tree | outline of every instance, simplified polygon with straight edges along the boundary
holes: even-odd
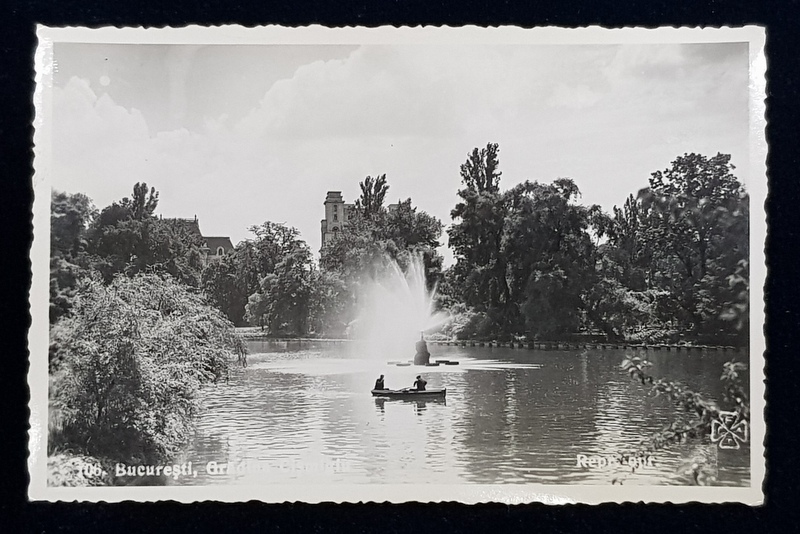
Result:
[[[277,265],[286,255],[291,253],[299,246],[304,243],[300,238],[300,231],[283,223],[276,223],[267,221],[259,225],[250,227],[249,231],[255,235],[253,243],[258,264],[258,271],[261,276],[274,272]]]
[[[386,182],[386,174],[375,177],[367,176],[359,185],[362,193],[355,203],[355,208],[363,217],[368,219],[376,216],[382,212],[384,200],[389,187]]]
[[[507,212],[502,251],[508,267],[510,309],[506,313],[508,324],[518,332],[523,328],[528,335],[551,339],[572,334],[580,328],[586,308],[585,297],[587,292],[596,282],[595,269],[596,249],[588,232],[590,222],[600,207],[594,206],[588,208],[575,203],[580,191],[571,179],[560,178],[549,184],[525,182],[505,193]],[[513,323],[518,309],[525,326]]]
[[[460,169],[462,181],[465,187],[457,192],[461,200],[450,213],[454,222],[448,230],[449,246],[453,249],[456,260],[456,285],[463,288],[463,298],[466,303],[479,309],[497,309],[508,300],[509,290],[505,275],[506,265],[501,252],[503,231],[506,215],[503,196],[499,191],[500,172],[498,156],[499,146],[490,142],[484,149],[475,148]]]
[[[650,191],[643,194],[646,202],[652,204],[662,224],[658,227],[660,244],[680,260],[687,277],[699,279],[706,275],[710,258],[711,249],[729,223],[725,220],[743,199],[745,189],[732,173],[734,166],[730,164],[730,155],[718,154],[712,159],[693,153],[677,158],[667,170],[653,172],[650,181]]]
[[[670,327],[662,317],[670,317],[669,313],[660,313],[668,293],[652,283],[658,271],[654,262],[654,247],[648,238],[648,213],[636,197],[630,194],[621,208],[614,206],[611,216],[601,212],[594,214],[591,224],[598,238],[606,238],[605,242],[599,245],[596,266],[596,283],[586,292],[584,300],[586,315],[590,325],[602,331],[612,340],[635,339],[645,335],[645,340],[663,342],[669,333]]]
[[[51,256],[59,255],[73,260],[86,251],[86,230],[97,215],[97,211],[90,198],[81,193],[71,194],[54,190],[51,195],[51,221],[50,236]]]
[[[726,326],[721,321],[724,303],[735,300],[726,281],[749,255],[748,240],[749,213],[748,208],[749,199],[741,184],[732,173],[729,155],[719,154],[711,158],[696,154],[686,154],[675,160],[670,168],[652,174],[649,189],[642,192],[639,197],[646,212],[647,237],[654,252],[653,260],[656,272],[652,283],[668,291],[673,295],[674,309],[678,318],[692,327],[696,334],[713,335],[725,330]]]
[[[259,263],[253,241],[248,240],[238,244],[231,253],[226,255],[217,262],[212,262],[202,272],[202,288],[209,296],[217,307],[224,312],[235,325],[240,326],[246,323],[245,310],[249,297],[260,289],[260,282]]]
[[[150,188],[148,196],[148,191],[147,184],[143,182],[134,185],[133,195],[130,199],[126,197],[122,199],[121,207],[127,211],[132,219],[141,221],[150,218],[154,217],[154,213],[158,203],[159,194],[154,187]]]
[[[312,290],[312,265],[310,249],[304,244],[297,247],[285,256],[276,266],[275,273],[266,277],[262,282],[262,291],[269,296],[269,319],[270,331],[274,333],[283,333],[295,335],[304,335],[308,333],[311,294]]]
[[[426,282],[430,291],[440,281],[443,261],[437,250],[441,246],[440,239],[442,232],[442,223],[436,218],[423,211],[419,211],[408,198],[386,214],[385,220],[378,232],[378,236],[387,243],[386,250],[389,256],[398,263],[403,270],[407,268],[412,257],[418,254],[422,256],[425,268]]]
[[[91,279],[80,289],[73,314],[57,323],[51,331],[51,369],[50,407],[53,424],[48,450],[71,450],[125,462],[157,463],[170,460],[190,434],[193,416],[198,407],[197,393],[200,386],[225,376],[230,361],[245,349],[229,321],[217,310],[207,305],[202,296],[190,292],[171,277],[152,274],[141,274],[133,277],[117,276],[109,286]]]
[[[427,279],[431,287],[441,278],[442,259],[436,250],[440,245],[440,238],[442,231],[441,221],[423,211],[416,209],[410,198],[398,203],[393,209],[376,213],[367,218],[359,211],[354,212],[348,223],[339,233],[336,239],[326,244],[321,254],[320,265],[323,270],[338,272],[350,287],[354,287],[363,281],[380,277],[384,261],[387,257],[396,262],[403,268],[407,266],[410,256],[414,254],[422,254],[425,263]]]
[[[608,246],[604,248],[605,256],[613,265],[612,269],[617,269],[616,276],[622,284],[634,290],[641,291],[649,287],[653,278],[654,256],[654,244],[648,238],[648,215],[640,200],[636,199],[633,195],[629,195],[621,209],[614,205],[613,212],[613,217],[605,219],[599,232],[608,238]]]
[[[320,270],[313,270],[312,277],[309,311],[309,322],[311,330],[318,334],[328,334],[336,336],[344,336],[349,319],[348,310],[354,309],[355,303],[344,281],[336,272]]]
[[[203,245],[202,237],[180,221],[158,219],[154,213],[158,203],[158,194],[153,187],[148,190],[146,183],[136,183],[131,198],[126,197],[102,210],[88,231],[88,252],[94,256],[93,268],[101,272],[106,283],[110,283],[116,274],[123,273],[132,276],[142,272],[166,272],[192,287],[198,287],[200,283],[200,272],[202,268],[202,255],[200,251]]]
[[[488,143],[486,147],[482,149],[474,148],[472,152],[468,155],[467,161],[461,165],[460,170],[461,176],[464,184],[468,190],[480,193],[486,192],[490,193],[499,191],[499,184],[501,173],[498,169],[499,165],[499,145],[496,143]]]
[[[250,324],[254,326],[258,326],[263,330],[269,323],[269,295],[257,290],[248,298],[245,307],[244,319]]]
[[[50,264],[50,305],[49,314],[50,322],[53,323],[70,312],[80,280],[87,276],[89,261],[86,250],[87,246],[86,237],[87,229],[97,215],[97,211],[89,198],[82,194],[70,194],[53,191],[51,197],[51,215],[50,238],[51,247]]]
[[[242,289],[252,287],[253,277],[258,276],[258,285],[252,291],[246,301],[244,319],[251,324],[267,327],[272,334],[305,335],[308,331],[313,277],[311,251],[301,238],[298,229],[279,223],[267,222],[250,228],[256,237],[251,244],[242,246],[241,253],[232,254],[231,260],[239,263],[236,286]],[[242,266],[243,261],[250,263],[247,267]]]
[[[247,316],[251,322],[263,327],[267,326],[271,334],[305,335],[308,331],[312,288],[312,267],[310,250],[304,243],[285,255],[277,265],[273,273],[268,273],[262,278],[259,291],[250,297],[247,307]]]
[[[589,293],[587,312],[593,323],[612,336],[657,341],[675,341],[686,333],[695,341],[721,343],[742,342],[743,331],[731,328],[732,324],[742,324],[741,304],[746,300],[746,264],[748,256],[748,198],[741,185],[733,175],[729,156],[720,154],[710,159],[696,154],[687,154],[676,159],[670,168],[652,174],[649,188],[639,192],[638,199],[630,195],[621,209],[614,206],[612,217],[597,217],[597,233],[606,236],[608,241],[600,246],[600,260],[597,264],[599,281]]]
[[[448,289],[461,288],[461,300],[475,311],[484,331],[488,322],[496,335],[506,336],[526,333],[532,336],[546,337],[572,333],[580,326],[584,309],[583,295],[594,280],[595,248],[587,229],[600,210],[596,207],[587,208],[572,202],[581,194],[572,180],[561,178],[548,185],[527,181],[505,191],[499,189],[498,146],[490,143],[484,150],[474,149],[460,169],[463,187],[458,193],[461,200],[451,212],[454,222],[448,231],[456,259]]]
[[[321,252],[320,265],[322,269],[331,272],[336,272],[351,286],[356,285],[366,278],[374,278],[377,274],[376,267],[385,255],[387,243],[379,235],[379,227],[380,221],[376,219],[368,219],[355,212],[338,234],[336,238],[326,244]]]

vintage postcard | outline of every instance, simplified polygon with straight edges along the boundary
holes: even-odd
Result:
[[[735,502],[761,504],[765,467],[763,296],[766,228],[765,57],[763,28],[339,28],[37,28],[33,277],[31,289],[29,491],[31,500],[342,502]]]

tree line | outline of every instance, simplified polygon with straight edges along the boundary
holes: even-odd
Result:
[[[86,195],[53,191],[51,201],[50,318],[51,426],[50,451],[68,450],[123,460],[157,461],[173,454],[191,424],[196,389],[226,375],[228,366],[245,349],[233,326],[255,325],[271,336],[343,336],[357,316],[361,289],[396,264],[404,271],[415,257],[422,257],[429,290],[436,288],[437,305],[452,316],[440,335],[460,338],[565,340],[577,335],[646,342],[684,341],[723,344],[746,344],[749,325],[749,198],[727,155],[685,154],[650,176],[648,185],[609,212],[579,203],[580,191],[572,179],[558,178],[549,183],[525,181],[502,190],[498,144],[473,149],[460,168],[461,184],[446,235],[456,263],[445,269],[438,250],[444,237],[442,221],[415,207],[410,198],[386,207],[389,186],[386,175],[368,176],[360,183],[361,193],[337,237],[324,245],[318,262],[296,228],[268,220],[249,229],[252,235],[218,261],[205,264],[202,236],[185,221],[158,217],[159,192],[143,183],[134,184],[132,194],[98,211]]]
[[[646,187],[607,214],[599,207],[579,204],[580,191],[572,179],[560,178],[548,183],[525,181],[505,190],[500,187],[499,146],[491,143],[470,152],[460,170],[462,185],[446,236],[456,262],[445,270],[440,253],[442,222],[413,205],[410,198],[389,209],[384,204],[389,187],[385,175],[365,178],[349,219],[336,238],[323,247],[318,265],[296,229],[269,222],[250,229],[256,238],[242,242],[222,262],[209,266],[203,275],[203,287],[236,324],[252,323],[275,335],[342,335],[357,314],[359,288],[385,273],[388,261],[396,261],[404,270],[413,255],[422,255],[430,288],[438,287],[437,304],[453,316],[444,334],[461,338],[512,338],[563,340],[581,333],[615,341],[670,342],[682,341],[724,344],[746,344],[748,327],[749,273],[749,199],[727,155],[686,154],[677,158],[667,170],[653,172]]]
[[[203,244],[197,234],[180,221],[161,219],[155,215],[159,194],[144,184],[136,184],[131,195],[99,211],[85,195],[53,192],[51,200],[50,321],[48,436],[48,485],[103,485],[112,483],[113,462],[148,464],[170,461],[191,433],[200,387],[227,377],[229,364],[245,353],[245,346],[226,315],[210,303],[200,288]]]
[[[347,223],[337,237],[322,248],[320,261],[316,264],[310,249],[295,228],[269,221],[249,229],[254,237],[240,243],[219,262],[208,266],[202,276],[202,287],[219,308],[223,310],[234,323],[255,325],[272,335],[316,335],[339,336],[346,335],[349,325],[358,315],[358,296],[363,285],[383,274],[390,261],[396,261],[404,271],[414,255],[421,255],[424,261],[428,282],[432,289],[442,276],[442,258],[436,250],[440,246],[441,222],[415,207],[409,198],[400,202],[390,210],[383,203],[389,187],[383,174],[375,178],[369,176],[361,183],[362,193],[349,214]]]
[[[117,275],[133,276],[143,272],[164,272],[192,291],[201,292],[237,326],[254,325],[273,335],[343,335],[358,313],[358,289],[384,272],[390,260],[404,268],[415,254],[423,258],[429,287],[438,289],[438,305],[454,317],[444,334],[462,338],[512,338],[559,340],[581,333],[613,340],[717,342],[727,344],[746,342],[749,294],[748,197],[727,155],[683,154],[665,170],[653,172],[646,187],[607,214],[598,206],[581,205],[579,187],[568,177],[546,183],[526,181],[502,190],[498,144],[472,149],[460,169],[462,184],[446,236],[456,263],[445,270],[439,249],[443,235],[441,221],[414,206],[409,198],[388,209],[385,202],[389,186],[385,175],[368,176],[360,183],[361,193],[336,239],[324,245],[318,262],[296,228],[269,221],[250,227],[252,237],[241,242],[220,261],[203,266],[200,237],[175,221],[157,218],[158,192],[137,183],[132,195],[98,212],[83,194],[53,193],[51,276],[51,322],[68,313],[78,280],[94,271],[107,284]]]
[[[607,214],[597,206],[584,206],[577,202],[581,192],[573,181],[564,177],[547,184],[527,181],[501,191],[497,143],[485,147],[473,150],[461,167],[462,187],[457,193],[461,200],[451,212],[454,222],[448,232],[457,263],[445,273],[445,293],[460,307],[464,317],[456,332],[461,336],[522,336],[539,339],[565,339],[578,332],[594,332],[612,340],[677,341],[744,343],[747,335],[749,275],[749,198],[742,185],[734,175],[729,155],[719,154],[711,158],[694,153],[681,155],[665,170],[652,173],[648,185]]]

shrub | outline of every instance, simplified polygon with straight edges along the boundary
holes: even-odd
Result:
[[[110,485],[112,481],[108,471],[99,460],[88,456],[65,454],[61,453],[49,457],[47,464],[47,480],[48,486],[57,487],[102,486]]]
[[[91,455],[127,461],[153,462],[170,458],[188,437],[197,407],[197,391],[204,383],[213,382],[226,374],[229,362],[245,349],[231,324],[221,312],[207,305],[203,297],[193,293],[166,275],[141,274],[131,278],[119,276],[108,287],[95,280],[88,281],[78,292],[72,316],[57,323],[51,330],[51,364],[50,409],[56,416],[51,418],[49,450],[81,451]]]

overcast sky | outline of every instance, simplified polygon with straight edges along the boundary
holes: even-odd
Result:
[[[88,194],[99,209],[131,193],[134,182],[143,181],[160,191],[159,213],[166,217],[198,217],[204,235],[229,235],[235,243],[249,237],[247,227],[269,220],[297,227],[315,252],[319,249],[323,203],[327,190],[341,190],[348,203],[358,198],[358,183],[368,175],[387,174],[390,202],[411,197],[414,204],[448,224],[460,184],[459,167],[471,149],[493,141],[500,144],[501,188],[527,180],[549,182],[559,177],[572,177],[583,194],[582,202],[610,209],[646,185],[651,172],[663,169],[684,152],[730,153],[739,179],[748,180],[748,47],[747,43],[666,45],[492,45],[246,46],[119,45],[56,43],[53,103],[53,188]]]

